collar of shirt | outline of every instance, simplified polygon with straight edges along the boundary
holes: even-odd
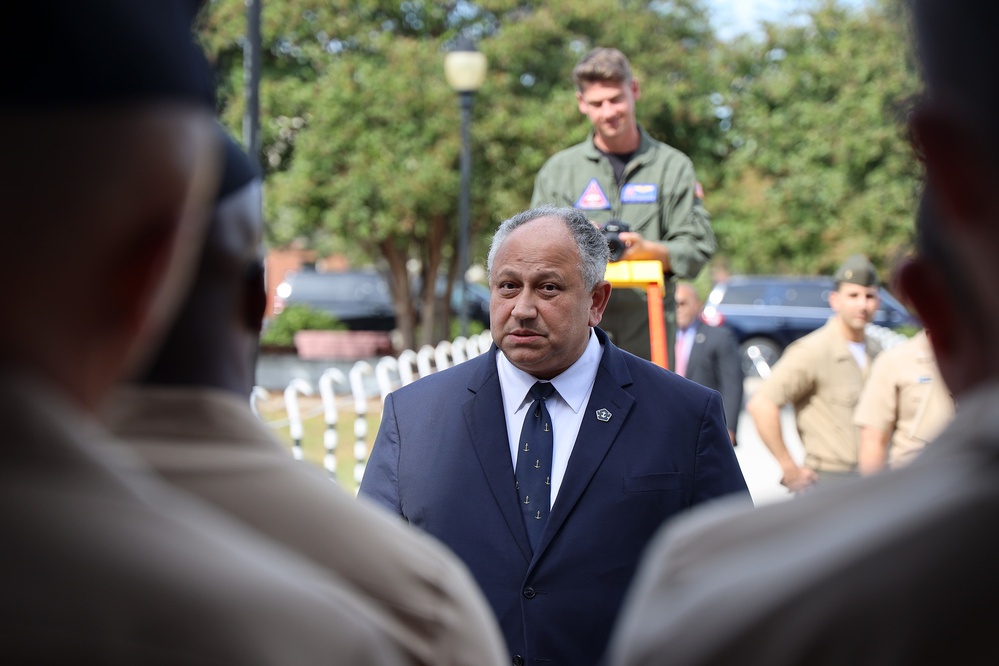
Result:
[[[592,388],[602,353],[599,342],[591,328],[587,346],[580,358],[562,373],[551,380],[561,400],[575,413],[579,413]],[[522,420],[524,411],[533,401],[528,391],[538,379],[516,367],[498,350],[497,357],[497,366],[505,410],[508,415]]]
[[[695,336],[698,328],[696,322],[687,328],[678,330],[677,335],[678,338],[682,337],[688,350],[695,339]]]
[[[551,497],[553,504],[556,497],[582,421],[583,410],[591,394],[603,351],[595,334],[591,329],[587,346],[579,359],[561,374],[552,379],[552,383],[558,393],[558,399],[550,399],[547,403],[555,434]],[[529,391],[537,379],[531,375],[514,367],[499,350],[496,357],[512,464],[515,469],[519,441],[525,413],[532,401]]]

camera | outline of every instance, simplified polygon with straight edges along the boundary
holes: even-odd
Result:
[[[610,252],[610,261],[613,262],[619,261],[626,248],[625,244],[620,238],[619,233],[623,231],[627,232],[632,230],[627,223],[615,219],[607,222],[599,228],[607,241]]]

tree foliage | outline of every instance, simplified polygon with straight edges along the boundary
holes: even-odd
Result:
[[[734,107],[730,143],[734,146],[723,166],[718,194],[711,206],[722,249],[737,271],[829,273],[847,254],[865,252],[884,270],[910,240],[915,190],[919,171],[906,139],[906,119],[909,101],[918,89],[917,76],[907,62],[904,23],[884,8],[857,12],[826,2],[810,14],[806,25],[770,26],[763,42],[742,44],[729,64],[733,71],[728,93]]]
[[[641,87],[637,116],[652,135],[690,154],[708,193],[707,200],[724,256],[735,270],[761,272],[824,272],[852,251],[868,252],[882,267],[908,236],[917,171],[904,141],[905,100],[917,89],[915,75],[906,64],[902,23],[884,9],[846,10],[831,0],[816,6],[799,25],[770,26],[764,39],[721,43],[714,37],[702,0],[567,0],[559,3],[507,0],[470,2],[263,0],[264,72],[260,90],[262,161],[267,171],[265,198],[269,242],[282,245],[301,238],[320,251],[339,250],[355,264],[376,263],[391,274],[399,324],[408,345],[415,347],[446,336],[448,294],[437,300],[431,292],[421,295],[422,326],[419,340],[407,266],[418,265],[427,286],[439,272],[456,273],[459,136],[459,106],[443,77],[443,56],[459,31],[474,36],[489,62],[488,80],[475,97],[472,130],[473,153],[470,260],[483,264],[489,238],[499,222],[527,206],[538,169],[551,153],[584,139],[590,128],[576,107],[569,73],[579,57],[595,45],[615,45],[629,56]],[[218,71],[223,120],[233,129],[240,126],[243,103],[242,47],[245,28],[244,4],[238,0],[211,0],[202,19],[200,35]]]

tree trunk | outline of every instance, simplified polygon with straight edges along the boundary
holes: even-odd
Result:
[[[398,248],[392,239],[385,239],[379,243],[379,247],[389,266],[390,276],[389,282],[395,307],[396,319],[396,327],[401,336],[403,348],[415,349],[415,310],[410,296],[411,288],[409,277],[406,266],[407,258],[407,252]]]

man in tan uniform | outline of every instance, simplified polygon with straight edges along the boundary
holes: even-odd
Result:
[[[0,91],[0,199],[4,205],[0,244],[6,251],[0,270],[7,310],[0,331],[0,596],[0,664],[81,664],[410,665],[389,642],[374,609],[338,581],[189,496],[167,486],[105,430],[95,417],[114,384],[139,364],[172,316],[197,254],[217,174],[218,146],[213,130],[213,102],[208,67],[191,42],[189,1],[56,0],[8,5],[0,28],[0,60],[5,82]],[[42,26],[57,48],[38,48],[31,26]]]
[[[873,474],[887,467],[897,467],[907,463],[942,430],[954,413],[953,401],[940,375],[925,329],[909,340],[880,354],[875,360],[855,411],[854,422],[860,429],[859,472],[864,475]]]
[[[794,493],[800,492],[820,480],[830,482],[857,475],[859,434],[851,419],[871,363],[881,346],[865,337],[865,327],[871,320],[879,304],[877,269],[863,255],[853,255],[842,264],[835,274],[836,288],[830,295],[830,305],[835,313],[824,326],[790,345],[747,405],[746,410],[753,419],[760,437],[779,463],[783,474],[781,483]],[[798,464],[789,453],[781,431],[780,408],[787,403],[794,406],[797,428],[805,453],[804,464]]]
[[[296,461],[250,409],[258,337],[265,304],[264,270],[259,249],[263,232],[259,172],[231,137],[225,136],[227,150],[224,177],[192,290],[152,363],[137,383],[119,389],[110,404],[111,428],[170,484],[192,494],[311,561],[341,581],[384,616],[388,640],[414,666],[500,666],[509,662],[495,618],[466,566],[440,543],[364,500],[355,500],[313,466]]]

